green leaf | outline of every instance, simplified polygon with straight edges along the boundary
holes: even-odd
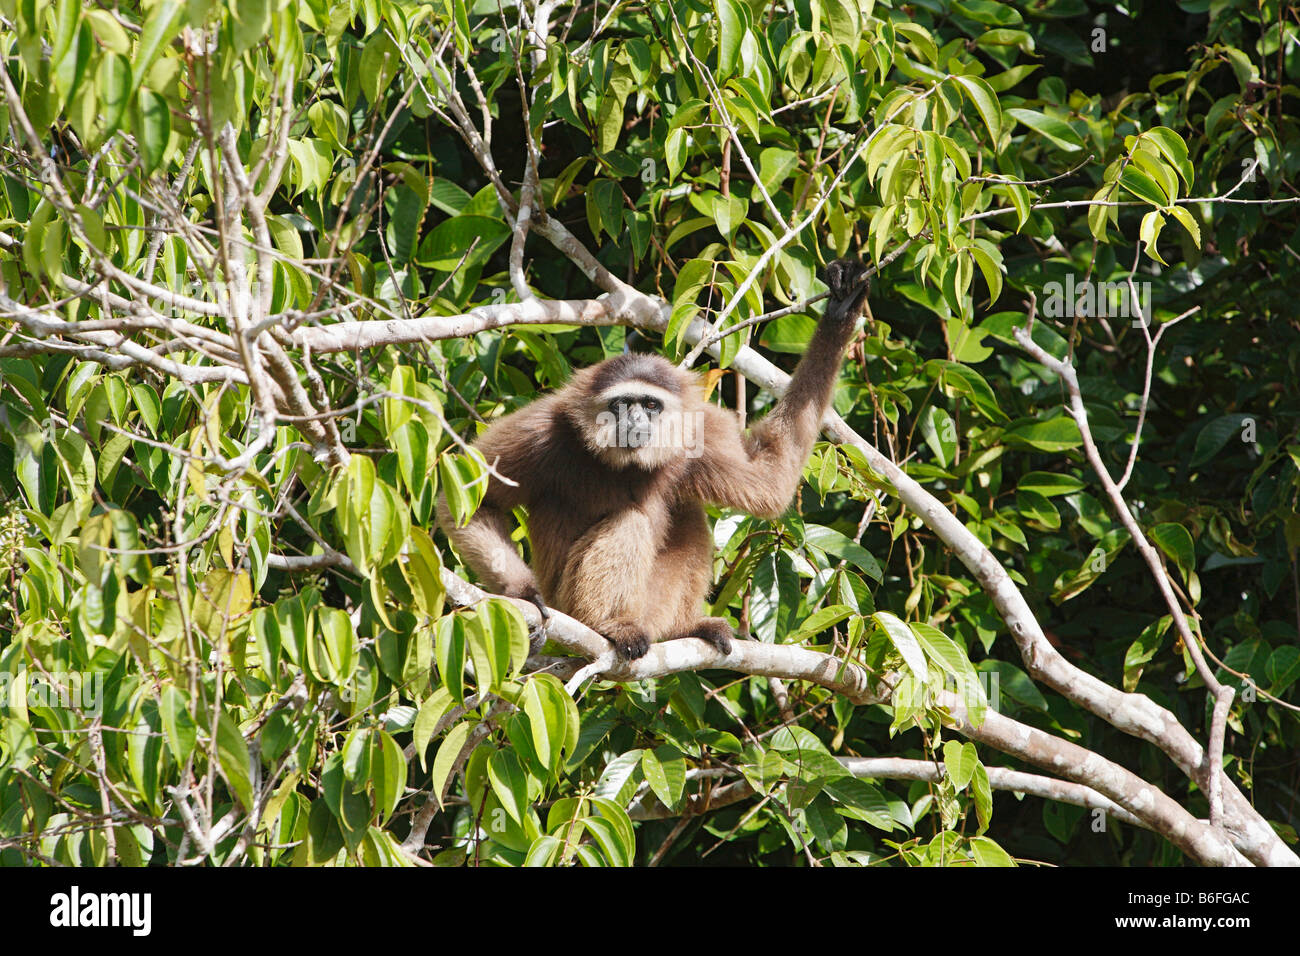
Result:
[[[188,702],[185,695],[173,685],[165,685],[159,699],[158,709],[169,749],[178,764],[184,765],[194,750],[197,736],[197,727],[188,710]]]
[[[360,74],[363,92],[372,107],[379,105],[386,94],[402,63],[401,53],[386,31],[380,31],[369,38],[364,45],[360,60]]]
[[[718,65],[715,81],[720,85],[736,72],[736,66],[742,40],[747,33],[747,19],[746,12],[738,0],[716,0],[716,12],[718,28],[718,42],[717,47]]]
[[[960,395],[969,399],[980,414],[991,421],[1007,421],[1007,416],[998,405],[996,396],[985,378],[977,371],[961,363],[936,359],[925,363],[924,370],[926,375],[939,383],[944,393],[950,397]]]
[[[569,734],[569,723],[577,724],[578,720],[575,706],[562,685],[553,675],[539,674],[529,678],[520,696],[520,708],[528,718],[535,752],[541,764],[553,772],[560,766]],[[576,743],[576,726],[572,737]]]
[[[837,604],[819,609],[807,618],[800,627],[798,631],[784,638],[786,643],[799,643],[822,632],[851,617],[856,613],[853,608],[842,604]]]
[[[462,528],[478,509],[486,489],[486,482],[482,479],[485,472],[477,452],[473,455],[467,455],[444,453],[439,459],[439,479],[448,507],[457,526]]]
[[[129,101],[132,87],[131,68],[126,58],[110,52],[101,59],[97,75],[97,91],[100,95],[103,106],[100,115],[102,125],[99,131],[101,136],[106,139],[119,129],[123,115]]]
[[[1149,530],[1148,534],[1152,541],[1177,565],[1186,583],[1195,570],[1195,547],[1191,534],[1180,524],[1169,522],[1157,525]]]
[[[1083,482],[1074,476],[1035,471],[1027,473],[1021,477],[1017,484],[1017,489],[1036,492],[1046,497],[1051,497],[1073,493],[1082,490],[1085,486]]]
[[[592,803],[599,815],[585,818],[586,829],[592,835],[611,864],[615,866],[632,866],[635,856],[635,839],[633,825],[626,812],[612,800],[593,798]]]
[[[389,189],[385,196],[385,207],[389,215],[385,232],[391,255],[396,262],[403,263],[410,261],[416,250],[421,224],[426,209],[423,195],[402,184]]]
[[[1077,152],[1083,148],[1083,141],[1067,123],[1037,111],[1020,108],[1010,108],[1005,111],[1007,115],[1015,119],[1045,138],[1062,150],[1068,152]]]
[[[942,468],[948,468],[954,458],[957,447],[956,425],[945,410],[937,406],[931,405],[922,414],[920,420],[924,439]]]
[[[944,743],[943,754],[944,764],[951,779],[959,792],[965,789],[973,777],[980,762],[975,747],[972,743],[950,740]]]
[[[978,836],[970,838],[970,847],[978,865],[985,867],[1012,867],[1016,866],[1012,857],[995,842],[988,837]]]
[[[1002,111],[996,96],[989,84],[980,77],[959,75],[952,77],[971,100],[988,130],[991,142],[996,144],[1000,135],[1002,119]]]
[[[647,750],[642,753],[641,766],[647,782],[658,799],[670,810],[676,808],[681,797],[685,783],[686,766],[684,755],[674,747],[665,744],[652,751]]]
[[[982,764],[976,764],[972,779],[971,792],[976,810],[979,833],[983,833],[990,824],[992,812],[992,791],[987,772]]]
[[[644,751],[640,749],[632,749],[610,760],[606,765],[592,792],[597,797],[609,800],[621,806],[625,806],[635,790],[636,784],[635,772],[641,762]]]
[[[438,621],[435,648],[438,671],[446,689],[456,703],[464,703],[464,673],[467,645],[467,635],[466,618],[461,614],[449,614]]]
[[[523,864],[526,867],[543,867],[550,866],[559,854],[565,844],[560,838],[547,834],[537,838],[530,847]]]
[[[412,527],[407,552],[407,559],[400,566],[413,594],[417,611],[428,617],[437,617],[442,613],[445,593],[441,578],[441,558],[428,533],[417,527]]]
[[[245,810],[251,810],[254,805],[252,785],[250,773],[250,756],[247,744],[235,720],[224,709],[218,716],[217,741],[217,754],[222,775]]]
[[[1131,154],[1131,160],[1134,167],[1144,173],[1155,183],[1164,199],[1162,205],[1166,205],[1178,197],[1178,181],[1174,172],[1165,162],[1158,150],[1146,142],[1140,142]]]
[[[1254,420],[1254,416],[1241,413],[1231,413],[1211,420],[1203,426],[1198,435],[1189,464],[1194,467],[1204,464],[1216,456],[1231,439],[1243,437],[1243,427],[1246,423]]]
[[[1165,615],[1146,627],[1139,636],[1126,650],[1123,668],[1123,686],[1125,691],[1131,693],[1135,691],[1146,663],[1152,659],[1162,646],[1172,621],[1170,615]]]
[[[404,793],[407,776],[407,762],[401,748],[385,730],[377,730],[373,739],[374,752],[371,758],[371,777],[374,787],[375,801],[380,820],[390,818]]]
[[[472,727],[472,721],[462,721],[454,726],[448,733],[440,745],[430,772],[429,792],[434,799],[439,799],[455,766],[456,761],[467,740]]]
[[[1082,437],[1077,425],[1073,419],[1064,415],[1047,420],[1016,426],[1005,433],[1006,438],[1042,451],[1059,452],[1079,447],[1082,443]]]
[[[825,785],[825,791],[839,803],[837,808],[840,813],[853,819],[861,820],[882,831],[889,832],[896,828],[889,804],[880,788],[855,777],[848,776],[828,781]]]
[[[1269,659],[1265,672],[1271,684],[1268,690],[1274,694],[1279,694],[1293,683],[1300,677],[1300,648],[1293,645],[1285,645],[1275,649]]]
[[[140,87],[159,53],[179,33],[184,21],[185,5],[177,0],[159,0],[149,5],[143,29],[132,56],[132,89]]]
[[[1088,219],[1089,229],[1094,238],[1102,242],[1106,241],[1107,224],[1112,220],[1114,207],[1096,204],[1112,201],[1115,190],[1113,184],[1105,183],[1093,195],[1091,199],[1094,204],[1089,206],[1088,213]]]
[[[438,225],[422,240],[416,258],[418,264],[449,273],[459,267],[468,268],[481,265],[510,237],[510,228],[502,221],[478,215],[461,215]]]
[[[988,86],[995,92],[1004,92],[1015,86],[1022,80],[1036,70],[1041,68],[1039,64],[1017,65],[1004,72],[988,78]]]
[[[906,623],[887,611],[879,611],[871,616],[882,628],[918,681],[925,683],[928,678],[928,671],[925,655],[912,631]]]
[[[323,649],[328,656],[328,665],[333,674],[332,683],[345,684],[352,675],[355,665],[355,651],[357,639],[351,619],[345,611],[337,608],[322,607],[317,610],[318,620],[318,632],[323,642]],[[308,642],[309,649],[314,646],[314,642]]]
[[[457,704],[450,693],[445,687],[440,687],[420,705],[412,730],[414,751],[418,755],[422,769],[426,766],[425,757],[429,743],[438,724]]]
[[[1020,13],[1010,5],[992,0],[958,0],[952,4],[955,12],[985,25],[1007,27],[1023,23]]]
[[[1164,215],[1159,210],[1152,210],[1143,217],[1140,227],[1140,237],[1146,248],[1147,255],[1162,264],[1167,265],[1159,253],[1157,247],[1158,238],[1165,221]]]
[[[522,825],[530,804],[528,793],[528,776],[515,753],[508,750],[499,750],[493,752],[489,758],[487,769],[487,776],[492,789],[502,806],[516,823]]]
[[[1172,206],[1167,210],[1188,232],[1197,248],[1201,248],[1201,236],[1199,226],[1191,212],[1184,206]]]
[[[1061,525],[1061,517],[1059,512],[1046,496],[1019,484],[1016,491],[1016,510],[1026,518],[1046,527],[1051,530],[1058,530]]]
[[[849,562],[877,581],[883,580],[883,571],[872,554],[859,544],[841,533],[830,528],[814,524],[806,524],[804,531],[804,544],[841,560]]]
[[[1169,200],[1164,191],[1151,176],[1131,164],[1126,166],[1120,178],[1120,184],[1137,198],[1158,207],[1163,207],[1167,205]]]
[[[519,673],[527,659],[529,648],[529,629],[521,611],[512,603],[506,600],[493,599],[479,604],[476,610],[485,632],[493,637],[494,663],[504,678],[513,678]]]
[[[856,0],[821,0],[820,11],[825,18],[825,23],[834,42],[848,45],[851,49],[855,49],[863,33],[860,10]]]
[[[1145,132],[1142,137],[1152,140],[1182,178],[1189,192],[1194,182],[1194,168],[1189,159],[1186,143],[1178,133],[1169,127],[1159,126]]]
[[[616,242],[621,240],[623,228],[623,197],[618,183],[608,179],[597,179],[588,185],[586,192],[588,222],[594,234],[598,236],[602,229]]]

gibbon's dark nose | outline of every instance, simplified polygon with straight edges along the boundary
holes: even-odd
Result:
[[[652,436],[651,419],[640,403],[632,403],[624,407],[625,446],[635,448],[643,447],[649,444]]]

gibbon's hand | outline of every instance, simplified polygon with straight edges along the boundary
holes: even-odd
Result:
[[[550,612],[541,594],[533,584],[527,584],[521,586],[506,588],[502,593],[508,597],[525,600],[534,604],[538,608],[544,623],[550,616]]]
[[[855,321],[870,290],[870,281],[865,264],[855,260],[839,259],[830,263],[827,268],[826,279],[830,292],[830,299],[824,315],[825,320],[838,322]]]

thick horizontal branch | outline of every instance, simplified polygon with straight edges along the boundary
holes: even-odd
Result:
[[[1149,825],[1089,786],[1057,778],[1000,767],[985,767],[992,789],[1014,792],[1090,809],[1101,809],[1114,818],[1130,825],[1150,829]],[[941,778],[941,770],[933,761],[888,757],[876,758],[842,757],[838,760],[857,778],[920,780],[938,782]]]
[[[985,767],[992,789],[1024,794],[1088,809],[1101,809],[1118,821],[1148,829],[1148,825],[1089,787],[1066,780],[999,767]],[[630,807],[629,816],[638,821],[697,815],[722,808],[753,796],[756,792],[746,780],[737,780],[701,793],[689,795],[680,809],[675,812],[666,807],[648,790]],[[932,761],[891,757],[874,758],[852,757],[836,757],[840,764],[855,777],[880,780],[918,780],[938,783],[944,771]]]
[[[292,334],[296,345],[309,348],[316,353],[350,351],[382,346],[457,338],[507,326],[555,323],[596,326],[622,324],[623,318],[615,313],[608,301],[600,299],[570,300],[552,300],[531,298],[523,302],[481,306],[464,314],[449,316],[425,316],[413,319],[393,320],[348,321],[297,329]]]
[[[717,668],[758,676],[775,676],[792,680],[805,680],[842,694],[857,704],[877,703],[888,698],[888,688],[878,686],[865,669],[823,653],[792,645],[776,645],[744,640],[732,640],[732,652],[724,655],[699,638],[686,638],[654,644],[643,658],[628,662],[613,657],[610,644],[603,636],[575,619],[552,609],[545,623],[544,636],[571,653],[577,654],[600,665],[593,673],[603,680],[626,682],[659,677],[683,671]],[[464,607],[472,606],[492,596],[447,570],[442,570],[442,582],[452,603]],[[508,598],[520,609],[531,629],[543,626],[541,614],[532,603]]]

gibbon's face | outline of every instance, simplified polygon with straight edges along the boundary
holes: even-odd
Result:
[[[638,468],[651,472],[682,456],[697,457],[703,452],[703,426],[697,378],[683,372],[661,356],[644,353],[624,353],[582,371],[574,385],[579,389],[569,415],[588,449],[602,462],[613,469]]]
[[[687,451],[684,432],[681,400],[675,392],[645,381],[627,380],[598,392],[588,405],[591,415],[587,443],[595,455],[609,465],[616,468],[637,467],[650,470],[663,465]]]

